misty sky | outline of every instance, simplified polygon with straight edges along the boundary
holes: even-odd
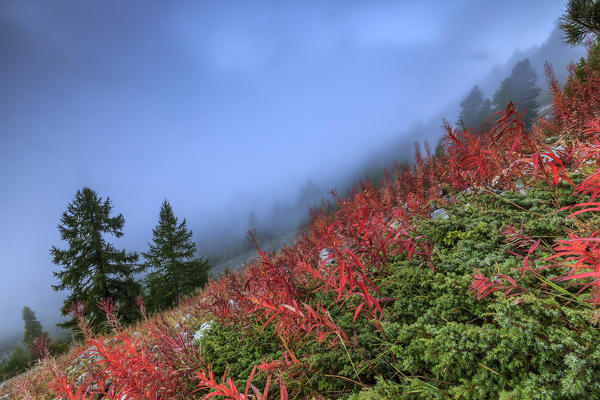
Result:
[[[53,265],[48,251],[53,244],[62,248],[56,224],[77,190],[86,185],[112,199],[115,213],[125,215],[125,237],[115,242],[118,248],[145,251],[163,199],[168,198],[177,216],[185,217],[199,242],[209,238],[212,231],[244,230],[249,212],[296,196],[298,188],[309,179],[327,190],[371,150],[397,137],[398,133],[445,110],[456,113],[456,104],[474,84],[489,77],[490,71],[506,64],[517,49],[526,50],[545,43],[563,9],[563,0],[483,2],[479,1],[254,1],[250,2],[57,0],[53,1],[0,0],[0,334],[23,330],[19,311],[28,304],[48,328],[58,317],[62,295],[51,290]],[[442,132],[423,132],[424,137],[435,137]],[[454,121],[455,114],[443,116]]]

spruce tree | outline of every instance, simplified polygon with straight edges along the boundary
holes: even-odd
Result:
[[[108,197],[104,200],[92,189],[85,187],[76,193],[75,198],[68,206],[58,226],[61,238],[68,243],[68,249],[62,250],[52,246],[51,253],[55,264],[64,266],[62,270],[54,273],[60,284],[52,286],[54,290],[66,290],[70,292],[65,300],[62,309],[63,315],[67,315],[74,304],[81,301],[85,307],[85,315],[92,327],[97,327],[106,320],[104,314],[98,310],[97,303],[111,297],[115,301],[119,315],[127,322],[135,320],[138,314],[134,298],[141,292],[141,287],[134,279],[133,274],[138,271],[135,263],[138,258],[137,254],[119,250],[105,239],[110,235],[119,238],[123,236],[122,230],[125,220],[123,215],[111,216],[113,205]],[[72,327],[76,325],[74,319],[59,325],[65,327]]]
[[[490,106],[489,100],[485,100],[483,92],[476,84],[467,95],[462,100],[460,104],[461,110],[459,117],[459,123],[465,128],[475,129],[479,128],[482,122],[489,116]]]
[[[164,200],[161,207],[158,224],[153,230],[153,242],[149,244],[149,250],[142,254],[146,261],[145,266],[150,270],[145,279],[149,294],[148,304],[151,308],[160,309],[178,304],[179,296],[191,294],[197,287],[201,287],[208,280],[208,264],[205,260],[195,257],[196,245],[192,240],[192,232],[187,229],[185,219],[179,224],[168,201]]]
[[[29,307],[25,306],[22,311],[22,316],[24,323],[24,330],[23,343],[27,345],[33,353],[33,345],[35,340],[39,339],[42,335],[47,338],[48,334],[43,331],[41,323],[37,319],[34,313]]]
[[[529,128],[537,116],[537,109],[538,105],[536,99],[540,95],[541,88],[536,86],[537,78],[536,74],[530,64],[529,59],[526,58],[515,65],[510,76],[503,80],[499,89],[494,93],[493,104],[496,110],[500,110],[506,107],[511,100],[519,111],[527,111],[524,118],[525,126]]]

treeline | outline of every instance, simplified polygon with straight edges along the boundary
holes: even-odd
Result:
[[[113,206],[110,198],[103,199],[92,189],[85,187],[76,193],[74,200],[69,204],[58,225],[61,239],[67,243],[67,248],[63,249],[53,246],[51,252],[54,263],[63,268],[54,274],[59,283],[52,286],[54,290],[63,290],[69,292],[61,311],[63,315],[71,315],[71,319],[58,325],[65,328],[72,328],[77,325],[78,318],[84,317],[89,323],[91,328],[102,331],[107,329],[107,320],[102,308],[112,307],[126,325],[141,318],[140,308],[155,312],[177,305],[181,297],[189,295],[205,284],[208,278],[209,263],[196,255],[196,245],[192,239],[192,232],[187,228],[185,219],[179,221],[167,199],[162,202],[158,223],[153,230],[153,238],[145,252],[138,253],[116,248],[108,239],[122,237],[125,220],[122,214],[111,216]]]

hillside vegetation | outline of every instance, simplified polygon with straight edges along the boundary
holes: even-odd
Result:
[[[137,303],[146,319],[134,326],[122,327],[111,301],[100,303],[112,336],[98,336],[90,329],[83,310],[73,310],[85,339],[70,353],[54,359],[48,355],[43,339],[35,344],[43,360],[37,368],[0,389],[0,393],[20,398],[111,399],[355,399],[598,399],[600,391],[600,235],[598,227],[600,206],[600,76],[593,62],[584,62],[573,68],[565,87],[560,88],[549,68],[547,74],[553,96],[553,117],[524,128],[523,115],[512,103],[486,121],[478,132],[447,126],[443,144],[435,156],[426,148],[416,153],[414,166],[386,172],[376,185],[367,180],[345,197],[339,196],[334,208],[313,211],[311,224],[290,245],[270,254],[259,250],[254,263],[209,282],[196,296],[186,298],[174,309],[148,317],[143,301]]]

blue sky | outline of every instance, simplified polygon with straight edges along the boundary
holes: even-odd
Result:
[[[163,199],[169,199],[177,216],[185,217],[199,242],[210,240],[212,232],[242,231],[250,211],[295,198],[299,187],[309,179],[328,191],[371,152],[396,138],[407,128],[447,112],[446,119],[455,120],[456,104],[474,84],[489,78],[494,66],[504,66],[514,53],[543,45],[563,10],[563,1],[410,1],[230,1],[43,1],[5,0],[0,3],[0,260],[0,335],[8,330],[21,331],[20,310],[28,304],[47,325],[56,320],[62,297],[50,289],[54,267],[48,254],[52,244],[62,248],[56,225],[77,190],[86,185],[112,199],[115,212],[126,216],[125,237],[114,243],[120,248],[145,251]],[[409,139],[436,138],[441,132],[428,131]]]

